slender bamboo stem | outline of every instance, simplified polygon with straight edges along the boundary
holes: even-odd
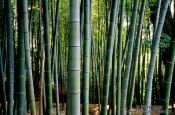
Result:
[[[126,49],[128,49],[126,59],[126,66],[125,73],[122,84],[122,91],[121,106],[121,113],[119,114],[124,115],[126,114],[126,105],[127,95],[128,83],[130,74],[131,66],[132,55],[133,49],[134,36],[135,32],[136,20],[137,13],[139,0],[134,0],[133,11],[131,22],[130,27],[128,38],[129,42],[128,44],[128,48]]]
[[[7,74],[8,80],[8,99],[7,97],[8,101],[7,99],[8,103],[8,115],[13,115],[13,103],[14,97],[13,99],[14,95],[14,50],[13,35],[13,29],[12,25],[13,27],[12,14],[12,9],[11,0],[4,1],[6,2],[7,13],[6,17],[7,21],[7,56],[8,54],[7,58],[8,56],[7,61],[8,67],[7,71],[8,70]]]
[[[31,108],[31,113],[32,115],[36,115],[35,98],[34,93],[33,78],[32,72],[31,57],[30,50],[29,35],[29,28],[28,23],[29,25],[28,16],[28,1],[26,0],[22,0],[23,5],[22,9],[23,15],[24,31],[24,35],[25,49],[25,54],[26,64],[27,74],[26,72],[27,78],[28,91],[29,95],[29,101]]]
[[[140,46],[140,42],[142,29],[143,22],[145,11],[146,4],[146,0],[144,0],[142,1],[141,10],[140,17],[138,27],[136,39],[135,44],[133,58],[133,68],[131,76],[132,80],[131,78],[131,90],[130,90],[131,92],[129,96],[128,109],[129,115],[131,114],[132,105],[134,96],[135,82],[136,77],[136,73],[138,62],[138,57],[140,49],[139,50]]]
[[[124,11],[124,0],[122,0],[120,4],[120,20],[118,36],[118,54],[117,69],[117,88],[116,103],[116,114],[119,115],[120,115],[120,109],[121,101],[120,103],[121,99],[121,78],[122,62],[122,45],[123,31],[123,27]]]
[[[108,97],[109,93],[109,89],[110,75],[110,71],[112,60],[113,49],[114,43],[115,33],[117,20],[118,6],[119,3],[118,0],[114,0],[112,6],[111,13],[110,17],[111,16],[110,22],[109,33],[107,43],[106,51],[106,55],[104,71],[103,87],[102,103],[101,111],[101,115],[106,115],[107,113]]]
[[[51,70],[51,65],[50,50],[50,44],[49,39],[50,41],[49,30],[49,17],[48,10],[49,12],[48,5],[48,0],[43,0],[43,18],[44,24],[43,22],[44,28],[44,34],[45,50],[45,84],[46,100],[46,110],[45,114],[48,115],[52,115],[52,85]]]

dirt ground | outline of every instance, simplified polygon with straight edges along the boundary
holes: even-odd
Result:
[[[89,113],[89,115],[99,115],[99,109],[98,104],[90,104]],[[150,109],[152,110],[152,114],[150,115],[160,115],[160,112],[163,112],[161,106],[154,106]],[[142,115],[143,113],[143,109],[139,109],[141,108],[138,106],[134,108],[133,107],[131,114],[132,115]],[[66,105],[65,103],[63,108],[62,104],[60,104],[60,111],[61,115],[66,115]],[[56,115],[56,107],[55,109],[56,104],[53,104],[53,115]],[[171,107],[170,105],[170,110],[169,108],[170,112],[169,115],[175,115],[175,110],[172,111]],[[37,115],[39,115],[39,103],[37,103],[38,107],[37,105]]]

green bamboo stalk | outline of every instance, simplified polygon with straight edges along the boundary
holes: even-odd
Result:
[[[5,81],[4,77],[5,79],[4,75],[5,75],[3,70],[3,66],[2,63],[3,65],[2,61],[1,48],[0,49],[0,86],[2,89],[1,88],[2,93],[1,97],[2,95],[2,104],[3,108],[2,106],[3,111],[3,115],[7,115],[7,107],[6,100],[7,102],[6,96],[6,91],[5,93],[6,90],[5,85]]]
[[[160,11],[160,15],[159,20],[155,34],[154,41],[151,52],[151,58],[149,66],[147,78],[146,88],[145,95],[146,93],[144,100],[144,115],[150,115],[151,104],[152,90],[152,84],[154,71],[156,58],[156,55],[160,40],[160,38],[162,30],[164,23],[165,18],[168,6],[170,2],[170,0],[165,0],[164,2],[163,0],[162,6]]]
[[[124,11],[124,0],[122,0],[120,4],[120,22],[119,27],[118,42],[118,54],[117,69],[117,88],[116,103],[116,114],[119,115],[120,115],[120,109],[121,101],[120,103],[121,99],[121,78],[122,62],[122,41],[123,35],[122,37],[123,31],[123,27]]]
[[[44,92],[43,94],[44,88],[44,69],[45,57],[44,44],[43,35],[42,26],[43,28],[42,19],[42,12],[43,11],[39,10],[39,26],[40,40],[40,53],[41,51],[40,60],[41,65],[40,68],[40,96],[39,111],[39,115],[41,115],[45,112],[42,110],[45,110],[45,108],[43,104],[43,98]],[[40,0],[38,1],[39,7],[41,10],[42,8],[42,1]]]
[[[59,111],[59,95],[58,80],[58,72],[57,57],[57,52],[56,48],[57,44],[56,46],[57,41],[56,37],[58,36],[56,36],[57,30],[59,34],[59,28],[58,30],[59,22],[59,0],[57,0],[56,7],[56,13],[54,27],[55,25],[53,32],[53,58],[52,56],[53,59],[52,64],[54,67],[53,66],[52,71],[55,71],[55,79],[56,93],[56,114],[59,115],[60,114]],[[54,75],[53,72],[52,75]]]
[[[69,44],[68,61],[68,82],[67,80],[68,86],[68,91],[67,108],[67,115],[80,115],[80,61],[80,40],[80,0],[70,0],[70,29]]]
[[[85,13],[84,9],[85,11],[84,5],[84,1],[86,0],[81,0],[80,11],[80,37],[81,43],[82,45],[83,38],[84,24],[84,11]]]
[[[164,89],[163,92],[164,90],[163,97],[163,105],[164,115],[168,115],[169,114],[168,112],[170,111],[168,111],[170,96],[171,86],[173,74],[175,59],[175,35],[173,32],[173,38],[171,39],[170,50],[170,54],[169,58],[167,62],[166,72],[165,73],[164,83],[163,87],[164,85]],[[175,17],[174,19],[174,26],[175,24]],[[174,27],[173,29],[175,30]],[[175,12],[174,13],[175,15]]]
[[[28,23],[29,25],[28,16],[28,1],[26,0],[21,0],[23,6],[22,9],[23,17],[22,15],[23,19],[24,33],[25,50],[25,52],[26,66],[27,74],[26,72],[27,78],[28,91],[29,95],[29,101],[31,108],[31,113],[32,115],[36,115],[35,99],[34,91],[33,82],[32,68],[31,61],[30,47],[29,38],[29,27]]]
[[[56,115],[60,115],[59,108],[59,90],[58,77],[58,69],[57,62],[57,58],[55,58],[55,61],[56,59],[54,66],[55,64],[55,80],[56,94]],[[57,57],[57,55],[55,56]]]
[[[159,19],[160,15],[161,1],[162,0],[157,0],[157,4],[156,15],[154,25],[153,38],[152,42],[154,42],[155,35],[155,31],[156,32]]]
[[[126,114],[126,102],[127,96],[128,82],[130,74],[131,63],[132,57],[133,47],[134,37],[136,22],[137,13],[139,0],[134,0],[133,10],[132,14],[133,13],[132,15],[130,28],[128,37],[129,43],[128,42],[128,46],[127,50],[128,48],[126,59],[126,65],[125,74],[123,79],[122,88],[122,92],[121,107],[121,113],[119,114],[124,115]]]
[[[156,11],[156,16],[154,28],[154,34],[155,34],[157,27],[160,15],[161,1],[162,0],[158,0],[157,3],[157,11],[156,9],[157,13]],[[154,35],[153,36],[154,38]]]
[[[17,4],[18,16],[18,56],[17,60],[18,58],[18,62],[17,69],[18,67],[17,76],[17,115],[23,115],[24,113],[24,108],[25,104],[24,106],[25,96],[26,81],[25,66],[25,54],[24,37],[24,26],[22,17],[23,13],[21,9],[22,9],[23,5],[21,1],[22,0],[17,0]]]
[[[94,66],[95,70],[94,68],[95,73],[94,71],[95,75],[96,80],[95,78],[96,83],[97,93],[98,106],[100,109],[100,99],[101,101],[100,96],[100,90],[99,85],[100,87],[99,83],[99,79],[98,70],[98,66],[97,53],[95,46],[95,42],[94,44],[95,41],[93,37],[93,31],[92,33],[92,38],[91,36],[92,41],[91,39],[92,43],[92,50],[93,50],[92,54],[95,65],[94,64],[95,68]],[[92,63],[92,65],[93,65],[93,64]],[[92,68],[92,70],[93,70],[93,69]]]
[[[111,94],[111,100],[112,98],[111,102],[110,107],[111,105],[111,113],[112,115],[116,115],[116,74],[117,70],[116,72],[117,68],[117,59],[116,61],[117,57],[116,59],[117,51],[117,39],[115,39],[114,44],[113,55],[112,59],[113,57],[112,62],[112,74],[111,87],[111,91],[112,89]]]
[[[4,80],[4,84],[3,87],[2,87],[5,92],[6,87],[5,89],[5,84],[6,68],[6,60],[7,62],[5,55],[6,57],[6,50],[7,52],[6,46],[7,48],[7,44],[6,41],[7,43],[6,36],[7,38],[6,33],[7,28],[6,26],[7,22],[6,21],[6,17],[5,12],[7,12],[3,9],[7,9],[6,7],[6,5],[7,7],[6,2],[2,1],[0,1],[1,5],[0,6],[1,13],[0,11],[1,14],[0,15],[1,20],[0,29],[1,34],[0,35],[1,40],[0,41],[1,45],[0,43],[1,46],[0,50],[2,51],[0,53],[1,57],[1,66],[0,64],[1,68],[1,73],[2,77],[1,75],[3,82]],[[4,105],[3,104],[4,108],[5,110],[6,108],[6,115],[7,113],[7,107],[4,107],[7,106],[6,99],[6,93],[2,94],[5,96],[3,100]]]
[[[114,43],[115,33],[117,20],[118,6],[118,2],[119,4],[118,0],[113,0],[113,2],[110,17],[111,15],[110,24],[109,31],[109,35],[107,40],[106,55],[104,71],[103,87],[102,103],[101,111],[101,115],[106,115],[107,113],[108,97],[109,93],[109,89],[110,75],[110,71],[112,60],[113,49]]]
[[[55,10],[54,5],[55,5],[54,2],[56,0],[50,0],[49,2],[50,6],[51,10],[50,8],[51,18],[51,26],[52,32],[52,36],[55,36],[53,35],[54,33],[55,26],[54,15],[54,8]],[[53,80],[53,77],[52,78]]]
[[[43,108],[43,97],[44,93],[43,95],[44,87],[44,67],[45,59],[44,61],[45,57],[45,54],[43,44],[44,44],[42,40],[44,38],[41,38],[41,54],[42,54],[40,58],[42,59],[40,59],[41,61],[40,72],[41,70],[40,74],[41,76],[40,77],[40,97],[39,110],[39,115],[41,115],[45,112],[43,110],[46,108]]]
[[[49,30],[49,18],[48,9],[49,11],[48,6],[48,0],[43,0],[43,20],[44,30],[44,34],[45,50],[45,85],[46,101],[46,109],[45,114],[48,115],[52,115],[52,85],[51,70],[51,65],[50,50],[50,44],[49,39],[50,41]]]
[[[54,23],[53,36],[52,35],[53,39],[53,46],[52,50],[53,48],[52,55],[52,76],[54,72],[54,66],[55,68],[54,64],[55,66],[54,62],[57,60],[55,60],[56,56],[55,57],[56,53],[56,48],[57,38],[57,34],[59,22],[59,0],[57,0],[56,9],[55,22],[54,21],[55,25]]]
[[[13,35],[13,28],[12,13],[12,9],[11,0],[4,1],[6,2],[7,13],[6,17],[7,21],[7,26],[6,24],[7,28],[7,58],[8,56],[7,61],[8,66],[7,64],[8,69],[6,70],[8,70],[7,74],[8,86],[8,99],[7,97],[8,101],[7,99],[8,103],[8,108],[7,106],[8,111],[8,115],[13,115],[13,102],[14,98],[13,100],[14,94],[14,50]]]
[[[90,17],[91,13],[90,14],[91,10],[90,11],[91,5],[90,0],[86,0],[84,1],[85,3],[84,2],[85,7],[84,5],[85,10],[83,11],[85,11],[84,16],[84,53],[82,54],[84,54],[83,58],[84,56],[83,68],[82,85],[82,114],[84,115],[88,115],[89,113],[89,87],[90,71],[90,66],[91,50],[91,20],[90,22],[91,15]]]
[[[140,46],[140,43],[142,28],[144,17],[146,4],[146,0],[143,0],[142,2],[140,16],[139,22],[138,26],[136,39],[134,48],[133,59],[132,63],[133,67],[132,73],[131,76],[131,88],[130,92],[131,92],[128,98],[129,98],[128,101],[129,99],[128,106],[128,115],[132,114],[131,113],[132,106],[134,95],[135,84],[136,74],[138,62],[138,57],[140,49],[139,50]]]
[[[142,81],[141,86],[142,86],[141,90],[142,88],[141,93],[141,102],[143,106],[144,103],[144,94],[145,84],[145,80],[146,76],[145,78],[146,74],[145,76],[146,71],[145,67],[146,63],[145,65],[146,55],[146,46],[144,43],[142,46],[142,54],[143,56],[142,61],[143,59],[142,64],[143,67],[142,72]],[[142,40],[143,40],[143,39],[142,38]]]

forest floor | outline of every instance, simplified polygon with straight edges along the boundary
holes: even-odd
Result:
[[[90,104],[89,113],[89,115],[99,115],[99,109],[98,104]],[[161,106],[154,106],[150,109],[152,110],[151,115],[161,115],[159,114],[164,111],[162,109]],[[132,115],[142,115],[143,113],[143,109],[142,109],[138,106],[134,108],[133,107],[131,114]],[[62,104],[60,104],[60,111],[61,115],[66,115],[66,105],[65,103],[63,108]],[[56,107],[55,109],[56,105],[57,104],[53,104],[53,114],[51,115],[56,115]],[[170,107],[169,111],[170,111],[169,115],[175,115],[175,110],[172,111],[171,106]],[[37,112],[38,114],[36,115],[39,115],[38,111],[39,113],[39,103],[37,103]]]

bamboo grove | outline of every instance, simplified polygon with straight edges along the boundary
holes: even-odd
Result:
[[[175,115],[175,70],[174,66],[175,60],[175,0],[0,0],[0,115],[23,115],[27,114],[34,115],[111,115],[150,115],[154,114],[171,115]]]

